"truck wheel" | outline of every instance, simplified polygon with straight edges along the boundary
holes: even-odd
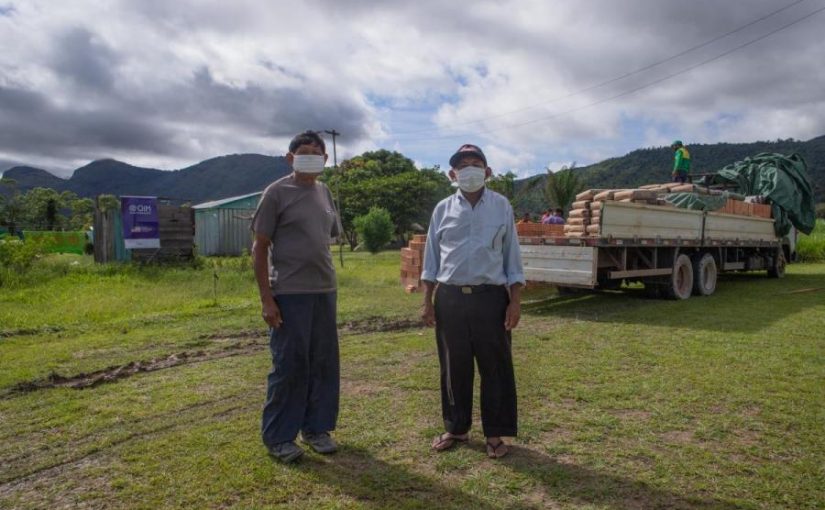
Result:
[[[663,293],[664,287],[662,284],[658,284],[646,282],[644,284],[644,294],[647,298],[654,299],[659,299],[663,297]]]
[[[666,295],[669,299],[680,300],[688,299],[691,295],[693,288],[693,271],[691,262],[689,256],[685,254],[679,254],[675,260],[671,276],[669,281],[665,288]]]
[[[772,278],[783,278],[785,275],[786,266],[786,262],[783,249],[779,249],[773,258],[773,266],[768,269],[768,276]]]
[[[708,253],[694,255],[692,267],[693,273],[693,292],[695,295],[708,296],[714,293],[717,283],[718,272],[714,257]]]

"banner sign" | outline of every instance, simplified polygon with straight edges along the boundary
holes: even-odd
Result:
[[[158,210],[157,197],[121,196],[121,214],[124,244],[126,249],[160,248]]]

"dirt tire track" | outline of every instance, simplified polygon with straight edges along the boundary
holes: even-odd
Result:
[[[360,319],[350,321],[338,325],[338,328],[341,333],[354,334],[365,334],[379,332],[399,331],[409,329],[415,329],[425,327],[420,319],[407,318],[387,319],[381,316],[371,316]]]
[[[0,393],[0,400],[42,389],[57,388],[61,387],[79,389],[89,388],[123,379],[144,372],[149,372],[228,357],[252,353],[266,346],[266,342],[250,341],[229,344],[218,350],[207,350],[185,351],[147,360],[134,361],[121,365],[112,366],[92,372],[66,376],[53,372],[47,378],[19,383]],[[379,332],[397,331],[423,327],[419,319],[400,319],[388,320],[379,316],[372,316],[338,325],[341,333],[360,334]],[[243,330],[235,332],[203,335],[196,338],[214,340],[222,339],[253,338],[262,336],[258,330]]]
[[[45,327],[33,328],[25,328],[6,330],[0,330],[0,339],[9,338],[17,336],[31,336],[41,334],[58,333],[64,331],[65,327],[55,326],[43,326]]]
[[[54,372],[44,379],[20,383],[0,394],[0,399],[44,389],[63,387],[67,388],[82,389],[94,387],[102,384],[114,382],[144,372],[151,372],[183,365],[199,363],[211,360],[252,353],[262,349],[266,344],[258,342],[242,342],[228,345],[218,350],[183,351],[164,357],[140,361],[133,361],[126,364],[113,366],[93,372],[76,374],[72,376],[64,376]]]

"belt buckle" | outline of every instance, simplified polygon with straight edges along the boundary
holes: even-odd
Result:
[[[472,294],[472,287],[470,286],[462,286],[461,288],[461,292],[464,294]]]

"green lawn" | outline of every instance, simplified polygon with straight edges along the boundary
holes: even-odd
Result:
[[[270,459],[260,443],[258,428],[269,356],[249,264],[228,258],[199,269],[97,268],[84,259],[63,259],[39,285],[0,290],[0,508],[102,507],[379,508],[824,508],[825,499],[825,264],[792,265],[785,280],[770,280],[762,274],[725,276],[714,296],[677,303],[645,299],[640,291],[561,297],[544,288],[529,291],[514,342],[521,429],[511,456],[496,462],[485,458],[479,428],[468,446],[438,455],[429,450],[430,438],[440,431],[437,360],[432,330],[403,326],[417,315],[421,295],[406,295],[398,285],[398,253],[386,252],[379,255],[347,254],[339,289],[343,396],[337,437],[343,449],[331,458],[310,454],[296,466],[284,466]],[[60,386],[62,379],[133,362],[159,368],[84,388]]]

